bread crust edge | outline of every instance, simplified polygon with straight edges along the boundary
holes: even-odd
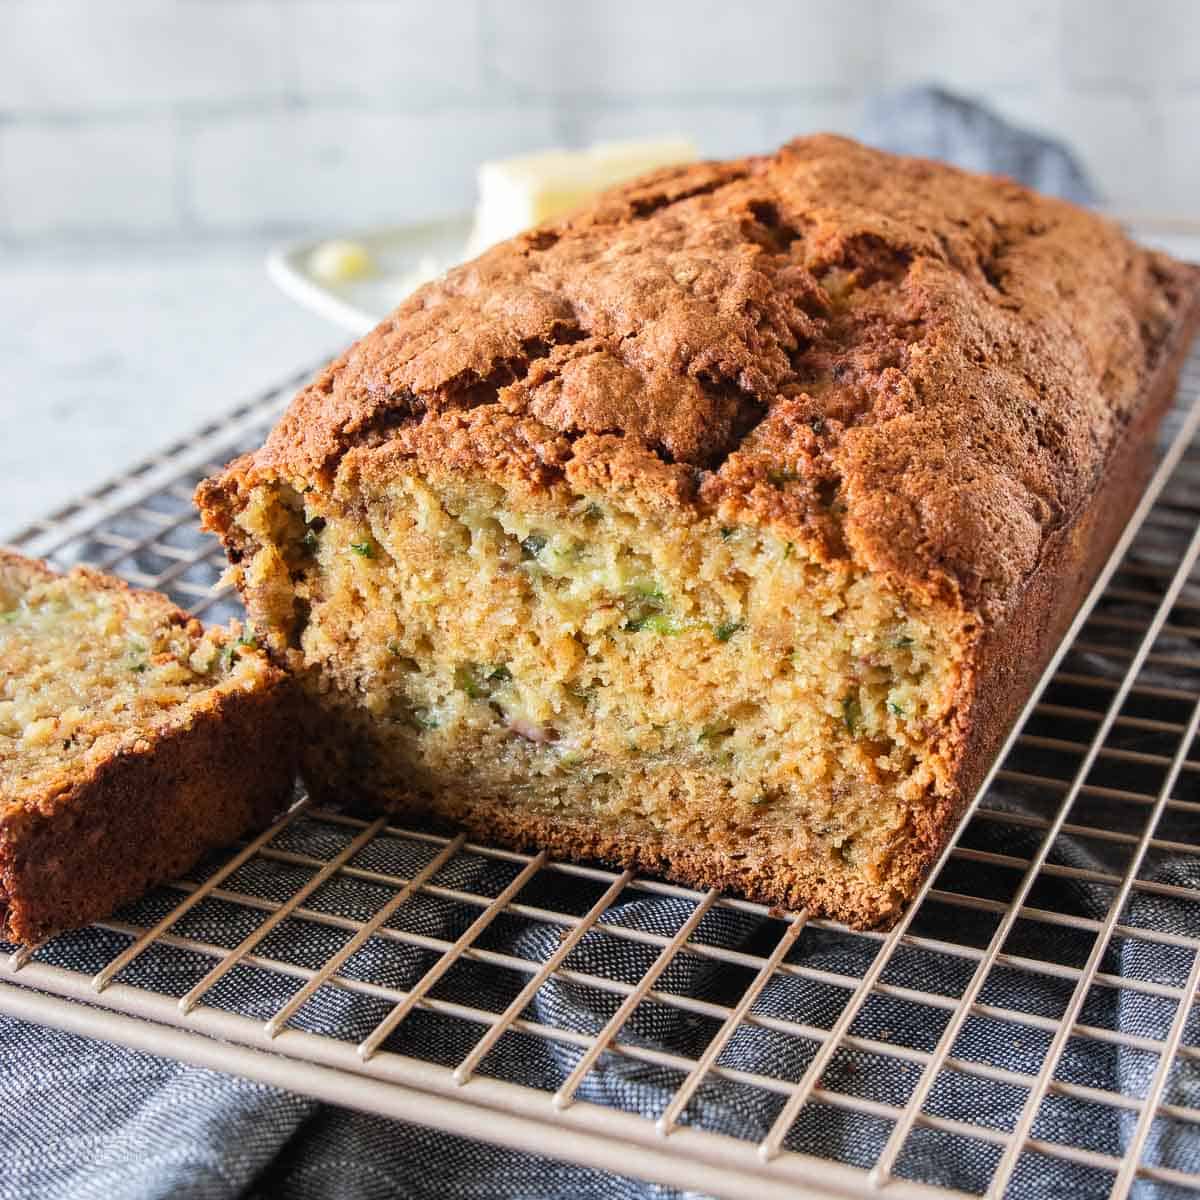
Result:
[[[0,939],[33,945],[58,932],[103,918],[155,885],[179,876],[205,854],[271,822],[286,806],[293,791],[295,759],[292,725],[295,701],[292,681],[273,666],[259,688],[219,692],[195,703],[178,723],[151,732],[72,779],[59,775],[0,809]],[[195,621],[163,595],[131,588],[121,580],[76,568],[89,584],[122,594],[151,598],[165,618],[191,624]],[[2,551],[0,563],[40,579],[57,577],[45,563]]]

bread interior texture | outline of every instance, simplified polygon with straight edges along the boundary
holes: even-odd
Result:
[[[185,707],[215,688],[253,687],[268,667],[262,656],[242,656],[252,638],[233,639],[220,630],[204,631],[197,621],[189,622],[162,598],[143,596],[98,582],[91,576],[54,576],[39,567],[0,561],[0,808],[9,789],[14,792],[41,773],[98,762],[132,740],[179,720]]]
[[[252,609],[305,682],[319,712],[305,768],[311,785],[484,826],[529,830],[531,842],[579,822],[596,853],[648,865],[706,847],[705,872],[761,896],[773,862],[828,895],[834,912],[895,877],[898,889],[910,885],[904,849],[911,838],[912,806],[946,786],[950,771],[937,743],[959,680],[956,628],[936,611],[907,606],[877,580],[846,565],[816,563],[801,546],[765,530],[622,507],[611,497],[563,493],[519,500],[494,483],[451,475],[425,479],[415,474],[393,476],[385,488],[302,493],[279,483],[257,485],[239,517],[252,549],[242,564]]]

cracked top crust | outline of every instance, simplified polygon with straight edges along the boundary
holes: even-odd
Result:
[[[201,490],[201,506],[213,510],[255,480],[280,476],[326,486],[342,457],[354,448],[376,478],[405,457],[543,488],[567,477],[576,486],[628,487],[685,512],[720,512],[722,520],[773,523],[826,559],[849,557],[909,588],[997,620],[1014,604],[1053,531],[1070,522],[1101,484],[1105,463],[1200,293],[1200,270],[1133,245],[1113,223],[1010,182],[864,148],[846,139],[823,135],[794,140],[773,155],[666,169],[604,194],[587,208],[496,247],[421,289],[301,391],[262,449]]]

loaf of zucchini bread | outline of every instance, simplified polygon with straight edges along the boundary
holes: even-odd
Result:
[[[63,577],[34,561],[0,551],[0,939],[34,943],[55,932],[105,917],[150,886],[184,872],[204,853],[270,821],[290,798],[294,776],[294,735],[289,721],[288,682],[244,630],[206,630],[159,594],[134,591],[113,579],[79,567]]]
[[[630,865],[869,926],[892,921],[938,854],[1134,505],[1197,313],[1198,271],[1132,244],[1112,222],[1010,183],[815,135],[768,156],[660,170],[509,242],[424,287],[302,390],[262,447],[198,489],[204,520],[222,539],[255,626],[303,685],[310,723],[303,768],[310,786],[515,844]]]

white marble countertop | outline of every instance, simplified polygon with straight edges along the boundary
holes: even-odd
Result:
[[[240,241],[213,245],[131,246],[7,254],[0,276],[0,476],[0,541],[131,463],[305,367],[332,355],[350,336],[282,296],[263,270],[266,242]]]

